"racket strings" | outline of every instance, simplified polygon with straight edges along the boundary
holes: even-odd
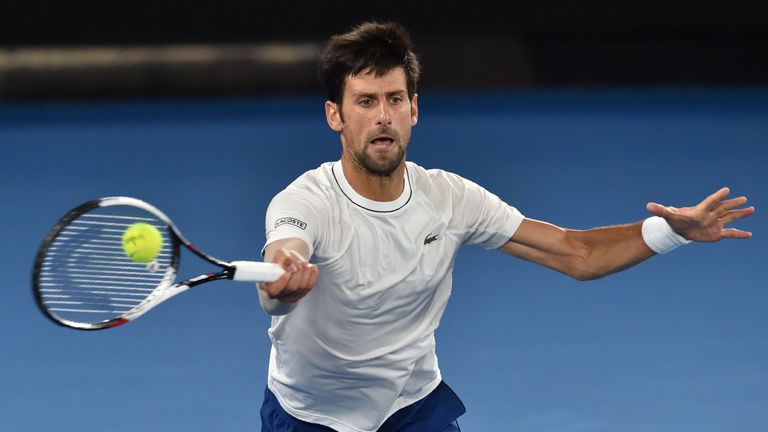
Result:
[[[168,235],[165,224],[147,212],[130,207],[115,206],[94,209],[79,216],[63,228],[49,246],[41,265],[38,281],[41,299],[47,309],[62,319],[75,322],[96,323],[118,318],[137,308],[158,286],[166,283],[173,278],[173,259],[172,242]],[[126,254],[122,245],[122,235],[129,226],[137,222],[148,223],[156,227],[163,236],[163,246],[155,259],[148,263],[137,263]]]

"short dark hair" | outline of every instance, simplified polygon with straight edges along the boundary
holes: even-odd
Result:
[[[319,64],[319,75],[328,92],[328,99],[340,105],[344,89],[346,76],[355,75],[369,68],[375,76],[383,75],[398,67],[403,67],[406,74],[408,96],[411,100],[416,93],[417,85],[420,74],[420,62],[413,51],[410,34],[403,26],[395,22],[366,22],[356,26],[349,32],[331,37],[322,54]]]

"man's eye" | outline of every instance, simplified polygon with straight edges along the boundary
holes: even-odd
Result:
[[[391,103],[396,104],[402,103],[403,99],[401,96],[396,96],[392,98],[391,99]]]
[[[370,99],[361,99],[359,102],[360,105],[364,107],[368,107],[369,106],[372,104],[372,100]]]

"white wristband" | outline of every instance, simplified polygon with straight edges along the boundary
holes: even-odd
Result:
[[[682,245],[690,243],[690,241],[676,233],[663,217],[654,216],[646,219],[642,225],[642,233],[643,239],[650,249],[659,254],[664,254],[673,250]]]

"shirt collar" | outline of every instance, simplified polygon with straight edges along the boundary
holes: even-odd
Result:
[[[394,212],[405,206],[409,201],[412,195],[412,191],[407,163],[404,172],[404,187],[400,196],[396,199],[392,201],[376,201],[368,199],[356,192],[347,180],[344,174],[342,165],[340,160],[334,163],[331,168],[334,179],[344,195],[355,205],[369,211],[379,213],[389,213]]]

